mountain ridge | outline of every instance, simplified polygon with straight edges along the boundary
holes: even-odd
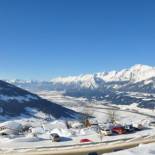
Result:
[[[23,80],[19,79],[11,80],[5,80],[11,83],[20,82],[20,83],[24,83],[41,82],[46,82],[44,81],[53,82],[57,82],[63,79],[75,80],[76,78],[79,79],[83,78],[84,79],[90,78],[93,76],[91,75],[101,76],[105,76],[104,80],[106,81],[117,80],[121,80],[121,75],[123,76],[123,73],[128,72],[125,74],[133,73],[137,73],[138,71],[142,73],[143,72],[149,71],[150,73],[149,75],[145,76],[145,78],[148,78],[152,76],[155,76],[155,67],[154,67],[147,65],[137,64],[133,66],[130,67],[130,68],[119,70],[121,71],[115,71],[115,70],[107,72],[99,72],[92,74],[83,74],[75,76],[63,76],[54,78],[50,80],[36,81],[38,80]],[[132,80],[138,81],[144,80],[144,76],[143,78],[138,80],[136,76],[135,79]],[[125,77],[122,78],[122,80],[128,80],[126,79],[125,78]],[[112,78],[110,77],[115,76]],[[152,70],[152,74],[151,72]],[[133,79],[129,79],[131,80]]]
[[[77,76],[73,76],[61,77],[55,78],[49,81],[21,81],[23,80],[8,81],[15,85],[28,90],[32,91],[53,90],[63,90],[82,89],[93,89],[93,90],[105,88],[116,90],[132,91],[142,92],[140,91],[147,93],[147,92],[152,93],[150,92],[154,93],[155,91],[155,67],[153,67],[146,65],[137,64],[127,69],[124,69],[119,71],[101,72],[93,74],[85,74]],[[151,91],[147,91],[149,86]]]
[[[74,111],[66,108],[62,106],[44,99],[43,99],[37,95],[29,92],[23,89],[17,87],[4,81],[0,80],[0,116],[6,116],[15,117],[25,114],[23,115],[31,116],[32,111],[42,112],[48,115],[50,115],[54,118],[73,118],[74,115],[79,114]]]
[[[37,81],[25,82],[27,83],[17,81],[13,83],[15,85],[20,87],[32,91],[30,92],[49,91],[63,91],[65,96],[80,97],[84,97],[90,100],[94,99],[107,101],[107,103],[117,104],[124,105],[129,105],[135,103],[139,106],[138,107],[151,109],[155,107],[155,67],[148,66],[146,65],[142,65],[138,64],[131,67],[127,69],[124,69],[120,71],[102,72],[94,74],[88,74],[76,76],[63,77],[59,77],[51,80],[49,81],[43,81],[41,82]],[[138,94],[133,96],[132,94]]]

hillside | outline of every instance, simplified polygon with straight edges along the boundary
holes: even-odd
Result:
[[[3,81],[0,81],[0,115],[3,116],[23,116],[21,115],[33,116],[33,113],[40,112],[51,115],[54,118],[70,118],[74,117],[75,114],[75,117],[77,113],[73,111],[61,106],[43,99],[38,96],[34,94],[17,87],[11,84],[7,83]]]

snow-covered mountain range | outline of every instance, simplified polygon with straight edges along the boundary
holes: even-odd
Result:
[[[147,66],[148,65],[143,65],[137,64],[139,65],[132,66],[132,67],[128,69],[124,69],[120,71],[116,72],[118,71],[105,72],[94,74],[83,75],[79,76],[75,76],[60,78],[53,79],[52,82],[59,82],[68,83],[76,81],[81,81],[89,83],[90,82],[94,82],[91,80],[94,80],[94,77],[99,78],[105,81],[105,82],[116,81],[131,81],[136,82],[145,80],[155,76],[155,67]]]
[[[65,85],[67,86],[72,85],[83,88],[92,88],[90,89],[98,88],[102,85],[109,84],[109,87],[111,83],[116,83],[110,87],[115,89],[116,89],[123,86],[122,84],[124,83],[137,84],[144,83],[142,84],[147,85],[154,82],[155,74],[155,67],[152,67],[144,65],[136,65],[128,69],[124,69],[120,71],[102,72],[103,73],[90,74],[77,76],[65,77],[61,77],[51,80],[52,83],[56,85],[61,84],[65,86]],[[121,86],[120,84],[121,83]]]
[[[111,102],[115,104],[127,104],[138,103],[139,108],[140,107],[153,108],[155,107],[155,100],[154,96],[155,90],[155,67],[147,66],[148,65],[143,65],[137,64],[139,65],[135,65],[130,68],[119,71],[104,72],[92,74],[88,74],[76,76],[60,77],[53,79],[49,81],[26,81],[20,80],[8,81],[11,83],[17,86],[28,90],[32,92],[41,91],[64,91],[65,95],[77,97],[85,97],[89,99],[93,99],[104,100]]]
[[[142,65],[138,64],[128,69],[124,69],[120,71],[103,72],[94,74],[89,74],[77,76],[60,77],[53,79],[49,81],[29,81],[17,80],[7,81],[20,87],[31,91],[54,90],[59,90],[88,89],[99,89],[104,88],[109,89],[129,91],[150,93],[154,93],[155,91],[155,67],[148,66],[146,65]]]

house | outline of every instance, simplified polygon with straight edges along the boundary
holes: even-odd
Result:
[[[19,123],[12,121],[6,121],[8,122],[0,123],[0,135],[5,135],[16,134],[20,134],[18,133],[22,132],[23,126]]]

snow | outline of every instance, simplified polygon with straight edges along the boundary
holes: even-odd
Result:
[[[155,144],[144,144],[146,145],[142,144],[138,146],[138,147],[126,150],[116,152],[110,153],[106,153],[102,155],[154,155],[155,153]]]
[[[54,84],[58,83],[67,84],[75,83],[80,85],[80,87],[85,88],[85,87],[90,88],[97,87],[96,84],[94,77],[95,76],[91,74],[87,74],[85,75],[75,76],[63,77],[59,77],[51,80],[51,82],[56,83]]]
[[[3,123],[0,123],[0,134],[4,133],[7,134],[18,134],[18,131],[19,133],[22,129],[22,125],[21,124],[14,121],[7,121]]]
[[[49,129],[50,130],[55,128],[60,129],[67,129],[65,121],[61,120],[56,120],[52,122],[47,124],[44,124],[44,128]]]
[[[27,112],[34,117],[36,117],[42,119],[50,118],[52,121],[54,118],[54,117],[50,115],[46,114],[41,111],[39,111],[39,110],[34,108],[26,107],[25,110]]]
[[[144,84],[148,84],[151,82],[150,78],[155,77],[155,67],[153,67],[145,65],[137,64],[128,69],[124,69],[120,71],[102,72],[94,74],[88,74],[76,76],[60,77],[53,79],[50,81],[54,84],[70,85],[74,84],[81,87],[82,88],[98,88],[98,84],[96,83],[96,79],[99,79],[103,81],[104,82],[121,81],[129,81],[134,83],[142,81],[145,81]],[[116,84],[115,88],[119,87]]]
[[[72,135],[73,134],[66,129],[60,128],[62,129],[58,128],[60,129],[56,128],[52,130],[51,129],[50,133],[56,133],[62,137],[71,137]]]
[[[38,100],[38,98],[36,96],[30,95],[29,94],[24,96],[14,96],[2,95],[2,93],[0,96],[0,100],[6,101],[13,100],[17,100],[18,102],[29,101],[34,100]]]
[[[21,128],[21,124],[20,124],[16,122],[10,121],[6,121],[8,122],[1,123],[0,126],[4,126],[8,128],[14,129],[19,128]]]
[[[80,143],[80,139],[84,138],[88,138],[95,142],[100,142],[101,140],[99,136],[93,127],[85,128],[81,128],[81,122],[71,121],[73,128],[67,129],[65,120],[56,120],[51,116],[44,113],[34,108],[25,108],[26,111],[30,113],[33,117],[32,118],[24,116],[25,115],[12,119],[11,119],[6,116],[0,116],[0,121],[5,123],[0,123],[0,126],[7,126],[10,128],[17,129],[19,123],[23,126],[27,125],[31,127],[31,133],[25,133],[22,135],[17,135],[6,137],[0,137],[0,144],[4,152],[11,150],[17,150],[21,148],[33,149],[37,147],[45,147],[49,146],[52,147],[70,145],[76,145]],[[141,123],[146,129],[141,131],[130,134],[113,136],[107,136],[103,137],[103,142],[114,140],[119,140],[123,138],[132,138],[132,139],[144,136],[150,136],[154,135],[155,131],[155,127],[149,126],[149,123],[155,119],[155,110],[144,109],[138,107],[138,103],[133,103],[130,105],[115,105],[115,106],[110,103],[107,104],[107,101],[89,101],[85,98],[76,98],[67,96],[63,96],[64,92],[48,91],[43,91],[37,94],[44,98],[71,109],[75,110],[79,112],[90,112],[93,117],[91,121],[98,121],[100,125],[108,128],[111,124],[107,123],[109,118],[108,113],[114,110],[109,110],[107,109],[115,108],[115,111],[117,122],[121,124],[132,124],[135,126]],[[138,64],[128,69],[124,69],[120,71],[103,72],[94,74],[89,74],[77,76],[63,77],[56,78],[50,81],[54,84],[61,84],[66,86],[70,85],[82,88],[98,88],[97,80],[98,78],[101,82],[124,81],[129,81],[133,83],[143,81],[146,86],[154,81],[149,78],[155,77],[155,68],[146,65],[142,65]],[[148,145],[141,145],[135,148],[127,150],[111,153],[109,154],[122,155],[120,154],[133,155],[145,154],[150,155],[155,154],[155,144],[150,144]],[[37,100],[38,98],[32,95],[18,96],[9,96],[0,94],[0,100],[6,101],[15,100],[21,103],[25,101]],[[138,98],[142,98],[144,101],[148,101],[155,97],[155,95],[151,94],[130,92],[126,92],[129,96]],[[59,143],[51,142],[50,137],[50,133],[56,133],[61,136],[63,140]],[[120,86],[116,84],[113,88],[118,89]],[[34,81],[25,81],[22,83],[30,83]],[[11,81],[19,83],[23,81]],[[3,109],[0,109],[0,113],[3,113]],[[47,121],[47,118],[50,118],[50,121]],[[115,92],[119,94],[121,92]],[[91,107],[86,107],[89,105]]]
[[[155,67],[153,67],[146,65],[137,64],[129,68],[123,69],[119,71],[101,72],[89,74],[82,74],[77,76],[73,76],[59,77],[52,79],[49,81],[29,81],[15,80],[7,81],[19,87],[23,88],[32,92],[42,91],[49,90],[49,91],[54,90],[59,90],[64,91],[70,90],[79,91],[85,89],[87,89],[87,91],[96,90],[103,90],[104,93],[104,88],[113,91],[120,91],[120,90],[124,92],[129,91],[146,92],[153,93],[155,90]]]
[[[27,149],[33,149],[33,150],[37,147],[55,147],[57,146],[62,147],[68,145],[75,145],[80,144],[80,139],[86,138],[90,139],[94,142],[101,142],[100,136],[98,135],[93,127],[85,128],[76,128],[76,126],[80,126],[77,121],[70,121],[75,128],[67,129],[65,120],[55,120],[45,121],[49,116],[33,108],[27,108],[27,110],[35,117],[31,118],[16,118],[15,122],[20,124],[23,126],[27,125],[31,127],[31,133],[26,133],[22,135],[18,135],[13,137],[0,137],[0,144],[3,149],[3,153],[5,152],[14,150],[19,151],[23,148],[25,149],[22,151],[27,151]],[[123,139],[124,138],[137,138],[143,136],[150,136],[155,134],[155,128],[149,126],[149,122],[154,119],[146,114],[149,114],[155,117],[155,114],[150,110],[141,109],[136,107],[137,103],[134,103],[128,111],[128,107],[123,106],[118,108],[115,106],[117,118],[120,123],[125,124],[135,124],[141,123],[148,129],[137,132],[130,134],[121,135],[113,136],[107,136],[103,137],[103,142]],[[65,106],[78,111],[81,112],[86,108],[85,105],[91,105],[92,107],[87,108],[88,111],[92,111],[92,116],[94,116],[91,121],[93,122],[98,121],[100,125],[107,127],[112,124],[105,124],[108,118],[108,112],[107,108],[112,108],[113,105],[107,105],[102,101],[89,101],[83,98],[78,98],[63,96],[63,93],[55,92],[44,92],[40,93],[46,98],[50,100],[54,101],[59,104],[63,104]],[[60,135],[62,139],[60,143],[51,142],[50,137],[50,133],[56,133]],[[137,113],[132,109],[137,110]],[[3,123],[0,125],[4,125]],[[128,151],[131,152],[133,151]]]

